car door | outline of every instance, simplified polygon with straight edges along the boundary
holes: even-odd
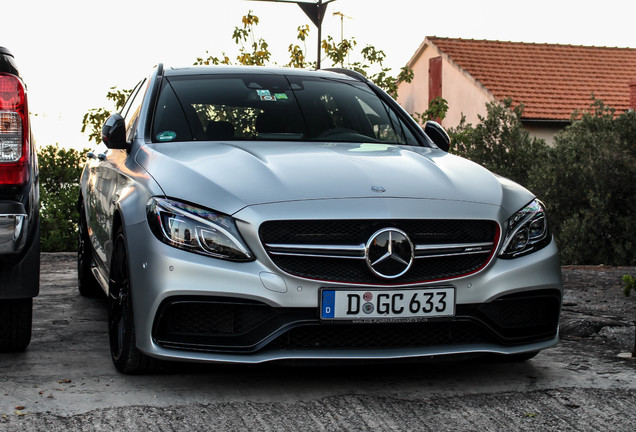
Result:
[[[130,156],[128,150],[114,149],[109,149],[102,142],[93,152],[89,153],[89,160],[88,164],[89,178],[87,185],[87,224],[93,249],[96,254],[96,262],[102,275],[107,278],[110,265],[110,258],[112,251],[114,215],[121,192],[129,182],[129,177],[126,173],[126,160]],[[133,90],[122,111],[126,125],[127,142],[132,142],[141,106],[147,87],[147,80],[142,80]]]

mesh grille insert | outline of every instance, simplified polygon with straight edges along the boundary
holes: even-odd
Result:
[[[370,271],[365,260],[339,257],[326,257],[304,256],[300,254],[276,254],[269,245],[356,246],[365,245],[373,234],[381,229],[391,227],[396,228],[406,233],[414,245],[442,245],[484,243],[493,243],[493,248],[487,253],[471,255],[451,255],[439,257],[417,258],[410,269],[403,276],[391,280],[390,284],[414,283],[462,276],[473,272],[483,267],[491,257],[498,238],[498,225],[493,221],[471,220],[293,220],[291,221],[267,221],[262,224],[259,231],[260,239],[273,262],[282,270],[290,274],[310,279],[350,283],[371,284],[380,284],[388,282]]]

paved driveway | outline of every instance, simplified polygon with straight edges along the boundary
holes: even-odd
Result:
[[[619,352],[631,350],[635,331],[630,319],[636,318],[636,296],[626,299],[620,295],[620,276],[626,271],[636,275],[636,269],[596,268],[564,268],[566,291],[562,324],[564,340],[555,348],[545,351],[531,361],[520,364],[469,362],[307,367],[270,366],[211,366],[180,364],[171,372],[150,376],[127,376],[117,373],[109,360],[105,300],[81,298],[77,292],[74,254],[42,254],[41,294],[34,302],[34,337],[27,352],[19,354],[0,354],[0,431],[177,430],[424,430],[439,431],[476,430],[485,431],[522,430],[633,431],[636,420],[636,361],[616,357]]]

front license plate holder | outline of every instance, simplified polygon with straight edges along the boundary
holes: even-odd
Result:
[[[321,320],[330,321],[338,320],[359,321],[402,321],[425,320],[432,318],[451,317],[455,315],[455,287],[449,286],[441,286],[437,287],[425,287],[389,289],[368,288],[364,289],[336,288],[322,288],[319,293],[320,315]]]

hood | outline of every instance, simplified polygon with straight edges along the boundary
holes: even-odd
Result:
[[[136,157],[137,162],[158,182],[166,196],[205,206],[230,215],[249,205],[289,201],[372,197],[413,198],[469,201],[502,206],[503,187],[497,177],[479,165],[436,149],[379,144],[339,143],[233,141],[219,142],[164,143],[142,146]]]

